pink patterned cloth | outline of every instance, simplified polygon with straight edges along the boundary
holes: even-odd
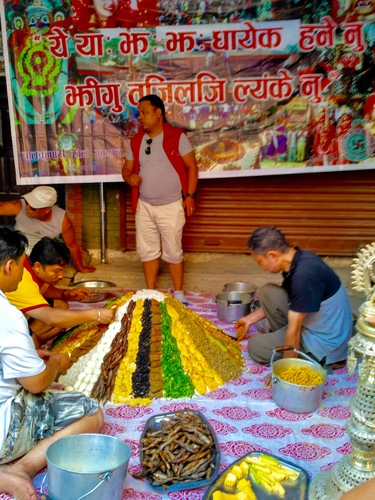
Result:
[[[173,500],[202,500],[206,488],[173,492],[160,493],[154,490],[146,480],[135,480],[131,474],[140,470],[139,454],[140,450],[139,440],[146,421],[152,416],[159,414],[188,408],[199,411],[208,419],[216,434],[221,453],[221,462],[220,471],[242,456],[252,451],[261,451],[275,455],[305,469],[311,478],[322,471],[327,471],[344,456],[352,453],[349,437],[345,429],[345,424],[350,415],[349,402],[355,391],[357,382],[357,374],[350,376],[345,368],[335,371],[327,378],[320,407],[314,413],[304,414],[291,413],[276,406],[272,399],[272,390],[264,387],[264,381],[271,368],[256,364],[249,359],[247,352],[247,340],[243,340],[243,355],[245,359],[245,368],[242,376],[228,383],[212,393],[184,400],[156,400],[149,406],[106,405],[104,409],[105,415],[105,424],[103,433],[116,437],[128,443],[132,451],[122,499],[137,500],[155,500],[163,498]],[[229,334],[235,336],[234,325],[217,320],[215,299],[213,295],[186,292],[189,308],[210,320]],[[41,473],[35,479],[34,483],[39,494],[42,480],[46,487],[45,473]],[[10,499],[5,495],[0,493],[0,499]],[[48,488],[42,487],[45,494]],[[81,308],[81,303],[74,308]],[[104,304],[97,303],[99,308]]]

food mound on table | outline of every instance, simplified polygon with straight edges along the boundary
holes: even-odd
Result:
[[[202,395],[219,387],[228,381],[241,375],[243,366],[240,344],[211,322],[190,310],[181,303],[170,296],[154,290],[142,290],[124,295],[108,303],[106,307],[117,307],[115,319],[110,325],[86,324],[76,327],[54,341],[51,351],[71,354],[71,365],[66,374],[60,377],[59,382],[68,390],[78,390],[97,399],[102,403],[111,402],[117,404],[149,404],[155,398],[189,398],[197,394]]]
[[[245,149],[242,144],[236,141],[227,138],[223,138],[204,147],[201,153],[203,158],[207,158],[208,160],[212,160],[218,163],[224,163],[236,161],[242,158],[245,154]]]
[[[211,430],[197,413],[189,410],[177,412],[173,415],[167,415],[156,425],[145,433],[141,440],[141,458],[142,472],[133,476],[137,478],[147,477],[152,486],[160,486],[166,489],[170,486],[178,484],[182,486],[197,482],[194,486],[199,486],[199,481],[206,481],[210,479],[215,471],[217,452],[216,445]]]

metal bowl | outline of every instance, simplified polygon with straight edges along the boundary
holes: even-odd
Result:
[[[76,287],[95,288],[109,288],[116,287],[116,284],[112,282],[100,280],[95,280],[97,281],[87,281],[75,282],[72,286]]]
[[[226,283],[223,288],[224,293],[225,292],[239,292],[251,294],[253,298],[255,294],[255,287],[252,285],[246,282],[229,282],[231,283]]]
[[[116,287],[116,284],[108,281],[97,280],[95,281],[87,281],[77,282],[72,285],[74,287],[82,287],[87,288],[91,293],[93,295],[82,302],[89,303],[94,303],[102,301],[107,299],[111,297],[112,293],[109,291],[104,290],[104,288],[111,288]]]

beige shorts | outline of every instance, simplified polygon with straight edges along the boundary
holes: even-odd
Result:
[[[183,261],[182,241],[182,234],[185,221],[185,215],[182,200],[178,200],[172,203],[166,205],[156,206],[151,205],[139,199],[135,216],[136,226],[136,238],[137,252],[142,262],[153,260],[160,258],[169,263],[177,264]]]

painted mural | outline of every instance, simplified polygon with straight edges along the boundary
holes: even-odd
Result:
[[[168,121],[184,129],[193,143],[202,178],[366,169],[375,168],[375,1],[337,0],[232,1],[216,0],[19,0],[4,2],[1,9],[5,64],[9,97],[18,184],[121,181],[120,175],[130,137],[137,131],[137,101],[151,92],[160,95],[166,104]]]

